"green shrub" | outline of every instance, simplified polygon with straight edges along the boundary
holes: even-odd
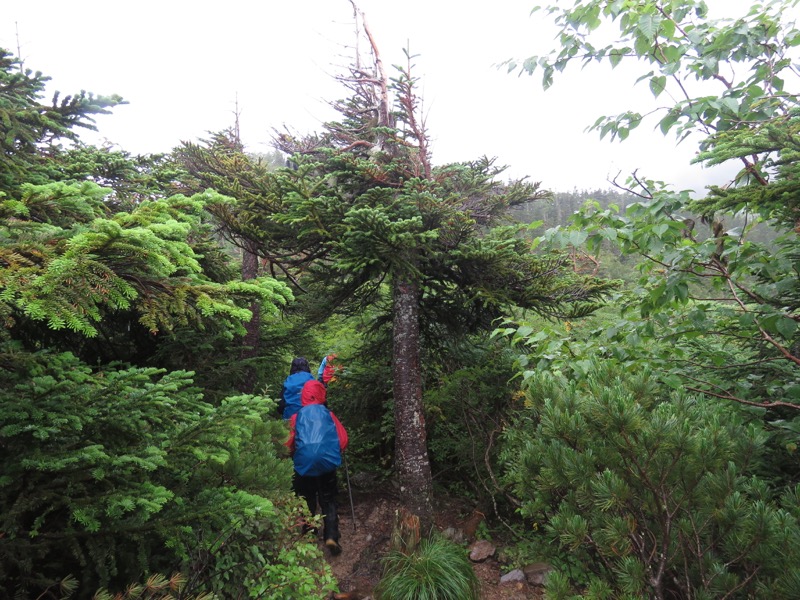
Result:
[[[100,588],[119,590],[145,573],[182,572],[187,578],[186,594],[215,593],[223,597],[246,597],[252,588],[274,585],[286,590],[300,581],[306,590],[315,585],[321,594],[333,588],[332,576],[319,550],[303,547],[296,523],[301,504],[291,492],[291,461],[284,458],[285,425],[268,417],[275,409],[270,398],[244,395],[224,399],[219,406],[208,404],[192,383],[192,373],[121,367],[92,369],[68,353],[25,353],[8,349],[0,359],[0,596],[35,597],[71,576],[77,580],[75,596],[84,599]],[[279,583],[269,580],[279,566],[287,573]]]
[[[496,452],[493,445],[517,396],[518,382],[510,382],[514,374],[511,356],[496,344],[487,343],[476,335],[466,347],[452,349],[447,361],[442,361],[427,379],[424,399],[431,465],[437,484],[445,486],[462,497],[469,497],[477,501],[478,506],[491,506],[491,495],[496,494],[490,467],[494,469]]]
[[[739,408],[719,401],[689,396],[660,386],[646,369],[624,375],[607,364],[594,364],[587,378],[578,383],[543,373],[530,377],[529,406],[505,435],[503,459],[506,466],[506,480],[522,501],[521,514],[539,526],[528,530],[527,537],[541,540],[536,549],[551,552],[545,557],[571,576],[572,586],[589,589],[612,589],[614,594],[658,598],[800,598],[798,571],[800,532],[797,490],[774,489],[760,475],[765,457],[764,446],[768,438],[759,421],[747,422]],[[551,597],[571,597],[563,594],[564,577],[552,577]]]
[[[398,551],[393,551],[384,558],[385,572],[375,591],[376,597],[380,600],[477,600],[480,596],[479,582],[464,548],[439,536],[422,540],[415,551],[408,554]]]

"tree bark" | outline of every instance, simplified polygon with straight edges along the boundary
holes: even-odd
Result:
[[[412,517],[418,517],[424,535],[433,524],[432,479],[428,455],[425,422],[423,411],[420,363],[419,317],[419,284],[411,278],[400,275],[393,278],[393,384],[395,436],[395,453],[394,462],[399,481],[402,501]],[[377,134],[376,146],[394,159],[398,159],[398,145],[394,142],[387,144],[386,128],[393,129],[394,122],[389,91],[389,82],[374,38],[354,0],[350,0],[357,20],[359,16],[373,54],[373,72],[369,78],[356,81],[357,89],[363,93],[371,86],[373,94],[366,94],[376,99]],[[416,127],[422,163],[427,166],[427,142],[421,125]],[[409,101],[405,107],[412,119],[414,103]],[[361,74],[360,59],[356,51],[356,70]]]
[[[253,318],[244,326],[247,332],[242,340],[243,346],[239,359],[246,360],[254,358],[258,355],[260,342],[260,307],[258,303],[254,303],[249,307]],[[258,274],[258,256],[248,245],[243,249],[242,264],[242,280],[246,281],[256,278]],[[254,366],[246,366],[243,372],[242,378],[237,388],[241,393],[253,393],[258,375]]]
[[[427,448],[425,422],[423,410],[420,359],[418,303],[419,299],[419,288],[417,283],[397,276],[394,285],[393,358],[393,384],[395,423],[395,467],[397,471],[403,502],[410,511],[419,517],[424,532],[433,524],[432,479]]]

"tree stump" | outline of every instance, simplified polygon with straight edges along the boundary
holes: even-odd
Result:
[[[399,551],[407,555],[413,553],[419,545],[420,539],[420,518],[404,508],[401,508],[395,511],[395,517],[390,542],[391,550]]]

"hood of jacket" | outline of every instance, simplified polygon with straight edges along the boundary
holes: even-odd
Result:
[[[316,379],[311,379],[303,387],[301,393],[301,406],[307,406],[316,404],[320,404],[324,405],[326,402],[326,389],[324,385]]]
[[[310,372],[310,366],[307,359],[304,357],[295,357],[290,366],[290,375],[299,372]]]

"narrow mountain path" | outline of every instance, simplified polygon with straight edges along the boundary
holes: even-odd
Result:
[[[367,600],[372,598],[372,591],[379,581],[382,570],[382,558],[389,551],[390,539],[396,511],[401,505],[391,493],[353,490],[353,506],[352,510],[344,484],[339,499],[339,510],[342,553],[335,557],[326,551],[326,556],[339,583],[341,593],[333,597],[343,600]],[[520,600],[539,599],[543,597],[541,588],[518,582],[514,583],[500,584],[503,567],[497,560],[491,558],[486,561],[472,564],[481,583],[483,600]],[[449,529],[459,531],[465,524],[465,518],[454,503],[441,499],[438,506],[442,509],[436,516],[437,527],[442,531]],[[353,517],[355,512],[355,528]]]

